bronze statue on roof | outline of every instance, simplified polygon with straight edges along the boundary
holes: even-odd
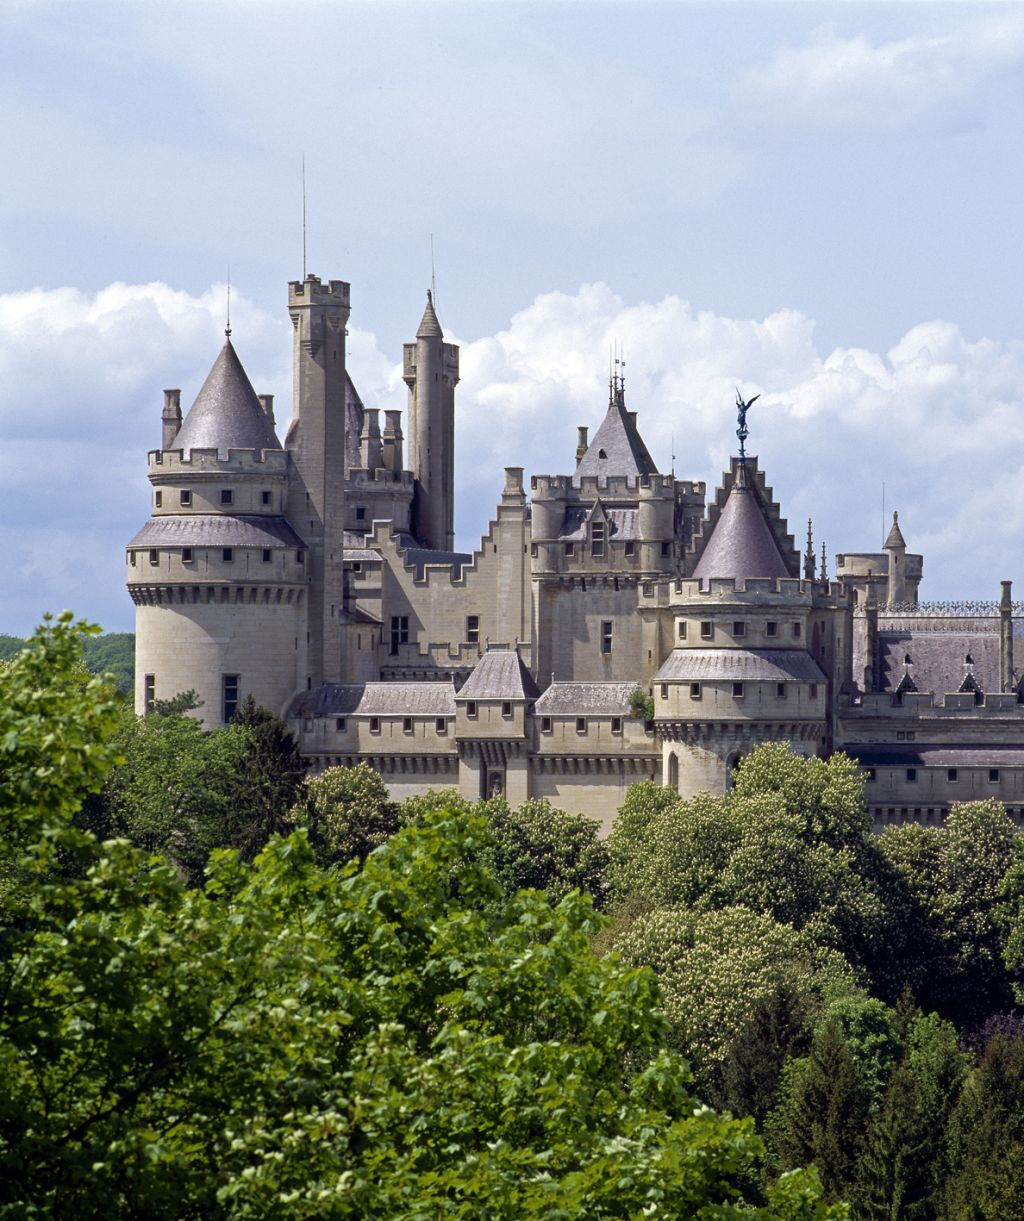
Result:
[[[741,461],[745,460],[745,441],[749,433],[746,424],[746,413],[753,404],[760,396],[759,394],[746,401],[744,401],[737,387],[736,395],[737,417],[739,426],[736,433],[740,443],[739,457]]]

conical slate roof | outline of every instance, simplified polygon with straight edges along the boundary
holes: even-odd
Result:
[[[280,450],[281,446],[229,338],[224,345],[170,448],[183,450],[200,449],[243,449]]]
[[[540,694],[538,687],[516,651],[505,649],[492,649],[483,655],[458,693],[457,700],[493,699],[514,700],[536,699]]]
[[[692,574],[696,578],[732,578],[738,580],[785,577],[790,575],[758,497],[746,477],[745,467],[740,465],[738,478],[731,489],[710,537]]]
[[[589,476],[634,478],[657,473],[657,468],[633,420],[625,407],[624,394],[618,389],[611,397],[606,415],[576,470],[576,477]]]
[[[898,523],[898,512],[893,512],[893,522],[884,544],[884,549],[888,550],[893,549],[906,548],[906,544]]]
[[[432,298],[432,292],[428,290],[427,297],[427,302],[424,313],[416,333],[416,338],[443,338],[443,333],[434,308]]]

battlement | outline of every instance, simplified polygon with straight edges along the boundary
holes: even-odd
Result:
[[[334,279],[324,283],[317,276],[307,275],[305,280],[289,282],[289,305],[317,305],[350,307],[350,283]]]
[[[287,453],[283,450],[231,449],[227,451],[195,448],[189,451],[179,450],[153,450],[148,452],[148,464],[151,478],[162,476],[172,477],[179,472],[190,475],[206,473],[232,473],[236,474],[255,473],[264,476],[269,473],[284,475],[287,470]]]
[[[626,476],[584,476],[578,479],[568,475],[534,475],[530,481],[531,491],[534,499],[550,498],[555,499],[590,500],[600,497],[607,500],[619,497],[632,500],[662,498],[674,499],[676,482],[671,475],[654,474],[633,479]],[[702,493],[704,484],[692,484],[691,488],[700,488]]]
[[[811,606],[816,598],[828,597],[838,606],[845,606],[849,601],[848,593],[839,582],[830,582],[827,587],[821,582],[787,577],[783,578],[749,578],[745,581],[732,578],[688,578],[656,583],[664,586],[664,593],[652,591],[650,597],[652,604],[674,605],[691,601],[702,602],[721,600],[732,605],[744,602],[760,605],[769,599],[773,602],[786,601],[792,604]],[[643,602],[647,597],[645,589],[640,597]]]
[[[378,488],[383,485],[388,485],[392,487],[413,490],[415,480],[412,471],[397,472],[382,467],[371,470],[364,468],[350,468],[348,474],[346,482],[352,489],[365,488]]]

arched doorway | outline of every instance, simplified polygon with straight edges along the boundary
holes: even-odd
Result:
[[[727,757],[726,762],[725,791],[727,792],[733,788],[735,783],[735,779],[734,772],[742,758],[742,752],[737,750],[733,752]]]
[[[673,751],[669,755],[667,773],[667,786],[678,792],[679,784],[679,768],[677,754]]]

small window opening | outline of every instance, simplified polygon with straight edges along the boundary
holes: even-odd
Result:
[[[612,653],[612,643],[613,621],[602,621],[601,628],[601,654],[608,655]]]
[[[702,695],[701,682],[691,682],[690,687],[690,698],[696,700],[701,699]]]
[[[734,637],[744,637],[746,625],[744,621],[737,621],[733,623],[733,629],[732,633]]]
[[[147,715],[152,713],[155,701],[155,675],[151,674],[144,675],[144,710]]]
[[[625,542],[624,552],[626,557],[635,557],[635,541],[630,540]]]
[[[267,563],[271,562],[272,558],[272,550],[268,548],[264,548],[262,551],[262,562]]]
[[[222,561],[226,563],[233,562],[233,548],[222,548]]]
[[[233,719],[238,709],[239,697],[239,676],[235,674],[224,674],[222,678],[222,719],[226,724]]]
[[[191,548],[183,548],[181,554],[182,563],[187,564],[192,562],[193,558],[193,553]]]
[[[768,621],[766,625],[766,635],[769,637],[775,637],[777,634],[777,623],[773,621]]]
[[[479,643],[479,615],[469,615],[466,619],[466,642],[474,645]]]
[[[617,735],[622,733],[622,717],[613,717],[611,721],[611,733]]]
[[[466,707],[466,714],[468,718],[473,719],[477,718],[477,703],[474,701],[468,701]]]
[[[270,506],[272,503],[272,493],[265,489],[261,494],[261,501],[263,506]]]
[[[154,494],[154,501],[155,507],[162,507],[162,491],[158,490]]]
[[[150,565],[155,566],[159,564],[159,555],[157,549],[150,549],[149,554],[149,561]]]
[[[711,622],[707,621],[702,621],[700,627],[700,634],[702,639],[711,639],[713,636],[713,626]]]
[[[347,724],[345,717],[336,717],[336,732],[345,732]]]
[[[512,703],[509,701],[504,701],[502,705],[501,713],[503,718],[508,719],[512,717]]]
[[[184,489],[186,490],[180,490],[179,495],[180,505],[184,507],[190,506],[192,503],[192,494],[191,490]]]
[[[548,733],[552,732],[552,717],[546,716],[541,719],[541,733]]]
[[[587,730],[587,723],[586,718],[578,717],[576,720],[576,732],[579,734],[586,734]]]
[[[447,719],[444,717],[437,717],[435,720],[435,730],[437,734],[443,736],[447,734]]]
[[[685,621],[680,621],[678,624],[678,639],[686,639],[687,635],[687,625]]]
[[[778,699],[783,699],[787,698],[787,687],[784,682],[776,683],[776,694]]]
[[[365,521],[366,517],[366,508],[363,506],[357,506],[355,510],[355,517],[357,521]]]
[[[737,681],[732,683],[732,693],[734,698],[743,698],[744,694],[744,683],[741,681]]]
[[[231,505],[233,502],[233,490],[229,489],[220,489],[220,501],[221,505]]]
[[[371,716],[369,724],[369,730],[371,734],[379,734],[381,729],[380,718]]]
[[[403,733],[410,734],[413,732],[413,722],[411,717],[403,717]]]

